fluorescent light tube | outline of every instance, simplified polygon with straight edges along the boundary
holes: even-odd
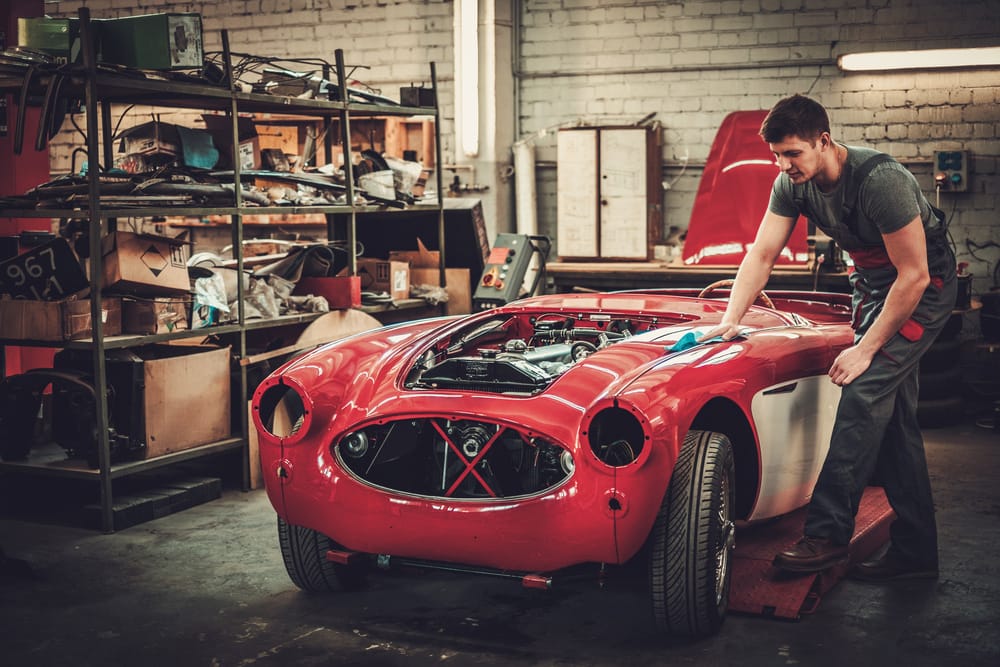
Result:
[[[1000,66],[1000,47],[980,47],[978,48],[960,48],[857,53],[841,55],[838,59],[838,68],[847,71],[871,71],[909,69],[929,69],[963,67]]]

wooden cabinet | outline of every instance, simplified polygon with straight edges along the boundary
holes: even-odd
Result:
[[[647,261],[653,257],[653,247],[662,239],[662,167],[660,126],[600,127],[585,127],[562,130],[558,133],[557,173],[557,253],[561,259],[587,259]]]

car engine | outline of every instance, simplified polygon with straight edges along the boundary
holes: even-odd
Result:
[[[589,320],[586,325],[571,318],[561,317],[557,319],[531,321],[531,330],[527,336],[520,335],[521,325],[512,318],[500,321],[492,320],[463,335],[452,336],[453,343],[443,349],[433,348],[423,355],[411,371],[405,384],[408,389],[456,389],[508,394],[534,395],[542,391],[577,362],[613,344],[630,338],[633,334],[633,322],[613,320],[601,322],[602,327]]]

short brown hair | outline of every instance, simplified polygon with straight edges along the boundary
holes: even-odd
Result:
[[[793,135],[813,143],[823,132],[830,133],[830,127],[828,115],[824,107],[816,101],[802,95],[796,94],[781,100],[773,106],[761,125],[760,134],[767,143],[777,143],[789,136]]]

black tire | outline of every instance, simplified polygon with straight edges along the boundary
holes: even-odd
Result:
[[[732,565],[731,553],[734,542],[734,524],[732,518],[734,502],[734,461],[731,443],[724,434],[704,431],[691,431],[687,435],[674,468],[670,484],[650,536],[650,561],[649,578],[654,621],[658,631],[674,636],[693,638],[707,637],[718,631],[727,613]]]
[[[337,590],[358,590],[365,585],[367,577],[367,568],[362,565],[344,565],[331,562],[326,557],[327,551],[341,549],[340,545],[318,532],[310,529],[289,524],[278,516],[278,533],[279,543],[287,573],[294,584],[302,590],[313,592],[327,592]]]
[[[959,397],[963,394],[962,369],[957,365],[949,369],[936,372],[925,372],[921,369],[919,376],[919,401],[923,401]]]

